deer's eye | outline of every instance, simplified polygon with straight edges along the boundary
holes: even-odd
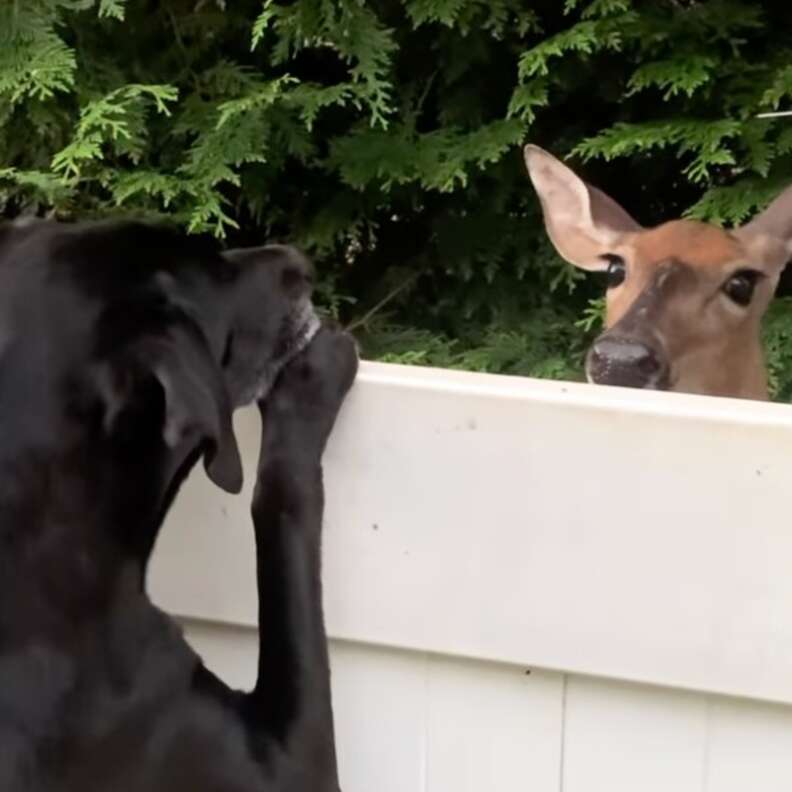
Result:
[[[742,307],[748,306],[752,300],[756,284],[762,276],[761,272],[749,269],[742,269],[734,273],[723,285],[722,290],[734,303]]]
[[[614,288],[622,284],[626,277],[626,268],[624,259],[619,256],[613,255],[607,255],[608,266],[606,271],[607,289]]]

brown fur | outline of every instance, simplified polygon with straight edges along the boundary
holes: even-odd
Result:
[[[751,248],[730,232],[702,223],[686,220],[675,220],[656,227],[625,235],[615,251],[625,259],[629,274],[623,285],[607,291],[605,328],[614,328],[644,294],[649,299],[653,309],[643,313],[652,324],[652,335],[658,339],[672,365],[671,390],[694,393],[760,399],[768,398],[765,364],[760,341],[760,320],[772,296],[776,280],[768,278],[757,284],[755,297],[745,310],[736,309],[723,299],[722,286],[728,278],[741,268],[764,269],[763,263]],[[676,288],[653,289],[661,270],[669,261],[683,264],[687,276],[681,282],[676,278]],[[672,277],[667,286],[675,285]]]
[[[729,231],[700,222],[681,219],[644,229],[607,195],[581,181],[567,166],[536,146],[526,146],[525,157],[529,173],[540,198],[546,229],[557,251],[569,262],[586,270],[604,270],[615,255],[624,261],[626,276],[623,282],[607,290],[605,332],[602,336],[651,348],[663,361],[669,374],[657,385],[646,379],[644,387],[663,387],[684,392],[767,399],[767,379],[760,337],[760,324],[792,248],[792,187],[788,189],[747,226]],[[740,269],[761,272],[749,304],[741,307],[726,295],[724,287]]]
[[[668,222],[654,228],[648,229],[634,235],[633,244],[636,260],[648,263],[656,263],[667,259],[678,258],[684,252],[683,260],[694,267],[713,268],[722,268],[724,262],[743,260],[747,259],[747,253],[737,238],[727,231],[704,223],[682,219]]]

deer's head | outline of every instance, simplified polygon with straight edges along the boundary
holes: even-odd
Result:
[[[764,211],[745,226],[728,231],[702,222],[675,220],[653,228],[643,228],[609,196],[582,181],[568,167],[542,149],[531,145],[525,147],[526,165],[541,202],[546,230],[559,255],[579,268],[607,273],[606,330],[597,338],[587,356],[586,371],[589,381],[604,384],[760,399],[767,398],[766,374],[760,339],[760,321],[772,297],[780,275],[792,252],[792,188],[788,188]]]

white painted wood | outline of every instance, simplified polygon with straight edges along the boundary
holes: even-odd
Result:
[[[777,406],[368,365],[342,416],[328,452],[325,580],[340,768],[344,792],[521,792],[745,792],[785,792],[792,787],[792,708],[750,699],[792,702],[792,517],[787,515],[787,479],[792,479],[792,409]],[[248,509],[258,434],[257,414],[247,410],[236,417],[249,481],[241,498],[226,498],[198,474],[189,481],[156,551],[151,581],[158,600],[175,613],[212,621],[188,621],[188,637],[226,681],[247,688],[256,667],[254,555]],[[703,691],[698,693],[571,674],[564,685],[563,670]],[[742,700],[713,695],[709,691],[749,697]]]
[[[386,792],[424,791],[426,767],[426,656],[422,653],[385,651],[353,644],[335,643],[332,648],[333,694],[340,778],[344,792],[369,792],[375,790]]]
[[[180,620],[186,639],[200,656],[206,665],[228,685],[236,689],[250,690],[255,682],[257,668],[258,646],[257,631],[247,627],[184,619]]]
[[[500,792],[557,792],[560,785],[563,676],[537,671],[527,675],[524,668],[461,660],[341,642],[331,642],[331,658],[335,724],[342,789],[347,792],[479,792],[488,788]],[[185,619],[185,636],[211,669],[232,686],[249,689],[254,682],[257,653],[257,632],[248,628]]]
[[[534,671],[527,677],[524,668],[339,642],[330,642],[339,765],[344,792],[436,792],[493,792],[690,792],[788,792],[792,787],[792,707],[572,676],[565,685],[561,674]],[[255,677],[257,642],[256,631],[246,627],[186,620],[186,635],[210,667],[231,685],[249,689]]]
[[[702,695],[572,676],[568,679],[565,711],[563,792],[704,792],[708,717],[708,699]],[[762,789],[749,785],[742,792]]]
[[[707,762],[707,781],[704,792],[789,792],[792,788],[792,708],[778,705],[728,699],[714,698],[711,704],[710,717],[711,722]]]
[[[426,699],[428,710],[426,792],[481,792],[487,790],[506,792],[558,792],[560,783],[563,701],[563,677],[559,674],[533,671],[527,676],[525,668],[521,667],[435,657],[429,657]]]
[[[423,792],[426,761],[426,712],[427,659],[425,654],[379,649],[334,641],[330,647],[336,740],[340,776],[344,792],[409,792]],[[255,680],[257,654],[257,634],[250,628],[184,620],[186,637],[211,669],[229,684],[248,690]]]
[[[792,702],[792,522],[787,495],[792,474],[792,410],[785,406],[371,364],[366,364],[340,419],[326,457],[327,505],[325,552],[326,608],[330,634],[343,639],[787,702]],[[256,607],[248,492],[234,500],[208,485],[201,470],[188,482],[164,531],[153,562],[152,587],[159,601],[173,613],[253,625]],[[249,410],[237,416],[249,487],[257,451],[257,415]]]
[[[431,792],[492,790],[496,792],[668,792],[788,792],[792,787],[792,707],[571,676],[565,694],[562,675],[534,671],[526,677],[523,668],[337,642],[330,643],[339,761],[343,792]],[[255,631],[244,627],[186,620],[186,636],[212,669],[230,684],[249,689],[255,676],[257,641]]]

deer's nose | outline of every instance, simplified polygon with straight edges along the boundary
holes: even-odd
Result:
[[[588,355],[586,365],[586,373],[589,380],[598,384],[662,390],[668,388],[668,365],[660,351],[647,343],[633,339],[604,335],[595,341]]]

